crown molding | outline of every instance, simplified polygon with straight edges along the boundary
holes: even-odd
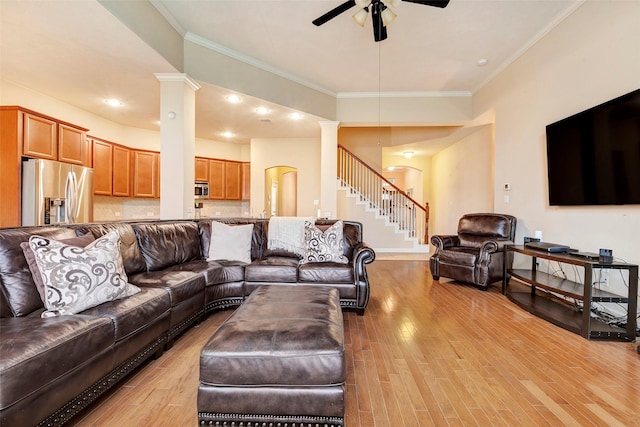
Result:
[[[390,91],[392,92],[341,92],[336,95],[336,98],[341,99],[381,98],[423,98],[446,97],[472,97],[472,91],[438,91],[396,92]]]
[[[196,81],[191,78],[186,74],[182,73],[154,73],[157,79],[162,82],[182,82],[193,90],[196,91],[200,89],[201,87]]]
[[[187,32],[179,23],[162,3],[160,0],[149,0],[152,6],[156,8],[156,9],[179,34],[184,38]]]

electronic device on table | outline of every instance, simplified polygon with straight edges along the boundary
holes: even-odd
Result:
[[[549,242],[531,241],[532,242],[525,243],[525,247],[530,249],[539,250],[544,252],[553,253],[566,253],[570,251],[570,247],[568,246]]]
[[[596,260],[600,258],[600,254],[592,252],[588,252],[572,251],[570,254],[574,256],[591,260]]]

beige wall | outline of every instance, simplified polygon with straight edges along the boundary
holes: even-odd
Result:
[[[362,128],[358,127],[340,127],[338,130],[338,143],[344,147],[349,151],[376,171],[380,172],[382,168],[382,147],[389,144],[391,128],[386,128],[366,127]]]
[[[432,193],[430,203],[430,235],[437,234],[456,234],[458,220],[464,213],[481,212],[493,212],[494,194],[492,163],[492,129],[489,125],[481,127],[476,131],[459,142],[433,156],[432,163]]]
[[[415,155],[409,159],[402,156],[392,154],[393,148],[383,148],[382,158],[383,176],[387,176],[388,166],[398,166],[405,167],[404,172],[404,189],[411,187],[414,189],[414,199],[422,205],[432,200],[431,190],[433,177],[432,170],[432,157],[424,155]]]
[[[265,169],[277,166],[288,166],[298,169],[298,195],[297,216],[316,216],[318,207],[313,204],[314,200],[320,200],[320,140],[316,138],[285,138],[279,139],[273,138],[271,139],[252,139],[251,144],[251,211],[254,216],[259,216],[265,205]]]
[[[597,252],[599,248],[611,248],[614,256],[636,264],[640,263],[640,205],[588,207],[549,207],[547,191],[545,125],[634,90],[640,86],[640,1],[618,1],[610,2],[588,1],[474,96],[474,112],[478,115],[491,110],[495,112],[495,210],[518,216],[518,241],[535,230],[543,230],[543,240],[570,245],[584,251]],[[511,183],[510,204],[504,204],[502,184]]]
[[[368,126],[372,123],[378,123],[385,127],[390,124],[406,126],[443,123],[449,124],[453,122],[463,122],[472,119],[472,98],[470,93],[413,94],[417,96],[398,96],[393,93],[382,93],[379,97],[374,94],[339,94],[337,101],[338,120],[349,126]]]

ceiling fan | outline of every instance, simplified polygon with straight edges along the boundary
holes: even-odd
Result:
[[[352,17],[359,25],[364,26],[366,18],[371,10],[375,43],[387,39],[386,25],[395,19],[396,14],[380,0],[349,0],[312,21],[314,25],[319,26],[334,18],[355,6],[359,6],[359,10]],[[402,0],[408,2],[429,6],[443,8],[447,6],[450,0]],[[401,0],[388,0],[388,3],[395,7],[399,4]]]

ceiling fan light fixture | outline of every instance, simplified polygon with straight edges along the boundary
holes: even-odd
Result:
[[[397,16],[391,9],[383,5],[381,15],[382,20],[384,25],[386,26],[392,22]]]
[[[320,26],[342,14],[353,7],[358,7],[358,12],[352,16],[359,25],[363,26],[366,19],[366,13],[371,12],[375,43],[387,39],[386,26],[398,16],[384,4],[382,0],[347,0],[311,22],[314,26]],[[405,0],[405,1],[422,5],[443,8],[449,4],[450,0]],[[393,7],[398,6],[402,0],[384,0]]]
[[[368,16],[369,12],[367,8],[366,7],[362,9],[361,9],[355,14],[353,15],[353,19],[362,27],[364,27],[364,25]]]
[[[412,158],[414,154],[415,153],[411,151],[407,151],[403,153],[404,157],[408,159]]]
[[[387,34],[386,27],[383,22],[381,16],[382,11],[386,8],[380,1],[374,1],[371,5],[372,25],[373,23],[374,41],[379,42],[387,38]]]

